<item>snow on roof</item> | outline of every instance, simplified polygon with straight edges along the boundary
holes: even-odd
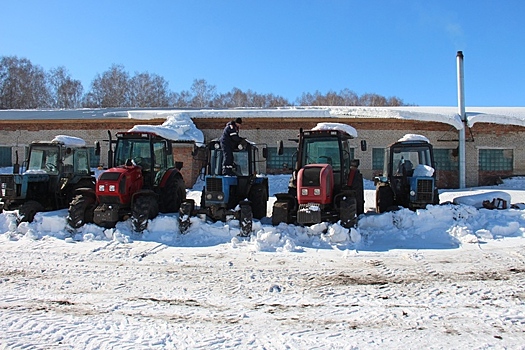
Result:
[[[204,143],[204,135],[201,130],[197,129],[190,117],[188,113],[182,112],[175,113],[172,111],[128,111],[129,118],[136,118],[135,113],[139,117],[143,117],[148,114],[155,115],[155,118],[165,117],[166,121],[161,125],[137,125],[128,131],[151,132],[167,139],[175,141],[193,141],[197,143]]]
[[[190,118],[229,118],[233,119],[237,117],[256,118],[358,118],[366,119],[377,118],[398,119],[428,121],[449,124],[460,130],[464,127],[456,107],[425,106],[376,107],[354,106],[294,106],[288,107],[268,108],[264,109],[258,108],[206,109],[199,110],[189,109],[170,109],[166,108],[148,109],[113,108],[97,109],[37,110],[0,110],[0,120],[45,120],[52,119],[56,120],[83,119],[116,119],[121,118],[146,119],[164,118],[168,115],[181,114],[187,113]],[[525,126],[525,107],[470,107],[466,106],[466,115],[469,126],[479,122]]]
[[[86,146],[86,142],[82,139],[77,137],[65,135],[58,135],[51,141],[54,142],[62,143],[67,147],[84,147]]]
[[[348,134],[355,138],[357,138],[357,132],[355,128],[346,124],[338,123],[319,123],[311,130],[339,130]]]
[[[469,108],[469,112],[466,112],[469,126],[472,126],[476,123],[480,122],[511,125],[525,126],[525,118],[520,108],[495,108],[485,107],[480,109],[473,108]]]
[[[429,139],[426,137],[422,135],[416,134],[405,134],[403,137],[398,140],[398,142],[418,141],[422,141],[425,142],[430,143]]]

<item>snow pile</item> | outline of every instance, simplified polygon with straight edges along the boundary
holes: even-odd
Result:
[[[338,130],[348,134],[355,138],[357,138],[357,132],[355,128],[346,124],[340,123],[328,123],[324,122],[326,123],[319,123],[313,128],[312,129],[313,131],[318,130]]]
[[[133,132],[152,132],[167,139],[175,141],[193,141],[197,143],[204,143],[204,136],[201,130],[197,129],[190,117],[188,113],[174,113],[172,112],[165,115],[165,113],[161,113],[167,120],[161,125],[136,125],[128,131]],[[150,111],[141,111],[140,114],[149,113],[147,112],[154,113],[157,117],[160,112]],[[129,111],[130,116],[134,115],[135,111]]]
[[[64,144],[67,147],[75,147],[73,148],[80,147],[84,147],[86,146],[86,142],[82,139],[77,137],[64,135],[58,135],[51,141],[53,142],[60,143]]]
[[[525,200],[524,191],[503,190],[488,191],[484,189],[469,191],[468,195],[460,191],[441,194],[442,202],[453,195],[455,205],[449,204],[430,206],[424,210],[411,211],[407,209],[380,214],[368,214],[360,217],[357,228],[349,230],[337,224],[324,223],[303,227],[282,223],[277,226],[272,226],[270,217],[275,193],[286,192],[289,175],[270,176],[270,200],[268,204],[268,216],[260,221],[254,220],[252,236],[246,239],[237,237],[240,232],[239,222],[235,219],[227,222],[208,222],[202,217],[191,217],[191,227],[185,235],[181,234],[178,227],[178,214],[162,214],[149,222],[147,230],[140,234],[133,232],[130,220],[118,223],[115,228],[105,229],[91,224],[72,231],[66,225],[67,210],[57,211],[37,214],[34,222],[17,225],[14,212],[6,212],[0,215],[0,233],[11,239],[40,239],[49,236],[74,242],[98,240],[106,240],[127,243],[137,240],[157,242],[171,246],[196,247],[243,243],[255,251],[280,251],[299,252],[306,248],[327,248],[369,250],[388,250],[396,248],[416,248],[427,249],[456,248],[463,244],[507,237],[524,237],[525,227],[525,209],[492,210],[484,209],[480,204],[486,199],[501,198],[511,203]],[[202,184],[197,184],[193,190],[188,191],[187,198],[193,198],[199,204]],[[365,208],[374,207],[374,189],[366,189],[365,194],[366,199]],[[523,181],[516,179],[507,181],[509,187],[522,185]],[[368,185],[364,188],[374,188]]]
[[[471,195],[460,196],[455,198],[453,202],[455,204],[462,204],[471,206],[477,208],[483,208],[483,202],[487,201],[492,202],[499,199],[506,201],[509,205],[511,202],[511,196],[507,193],[503,191],[488,191],[490,192],[485,192],[477,194]]]

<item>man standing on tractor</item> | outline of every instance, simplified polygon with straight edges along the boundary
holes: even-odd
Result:
[[[233,170],[234,164],[233,150],[241,145],[245,139],[240,137],[239,134],[240,125],[242,124],[242,118],[237,118],[227,123],[220,140],[221,147],[223,151],[223,162],[222,171],[224,175],[234,176],[235,175]]]

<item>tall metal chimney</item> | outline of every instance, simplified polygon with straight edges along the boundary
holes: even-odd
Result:
[[[463,122],[463,128],[459,132],[459,145],[458,149],[459,163],[459,188],[464,189],[466,186],[466,167],[465,134],[467,125],[467,121],[465,109],[464,84],[463,57],[464,58],[462,51],[458,51],[456,56],[457,60],[457,73],[458,95],[458,113],[460,117]]]

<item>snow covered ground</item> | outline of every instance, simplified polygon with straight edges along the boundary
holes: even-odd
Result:
[[[253,236],[239,239],[239,222],[206,223],[195,217],[187,235],[180,235],[176,215],[162,215],[150,222],[147,231],[140,235],[132,233],[130,221],[119,223],[115,229],[105,230],[94,225],[87,225],[74,232],[67,231],[64,210],[37,214],[34,222],[17,224],[14,213],[0,213],[0,349],[7,349],[166,349],[201,348],[299,349],[461,348],[476,349],[525,349],[525,205],[519,205],[520,209],[492,210],[478,208],[483,198],[508,197],[512,203],[525,203],[525,178],[515,178],[500,186],[441,192],[441,203],[454,202],[414,212],[404,210],[379,215],[369,213],[360,219],[357,229],[347,230],[336,224],[301,227],[290,225],[271,226],[269,217],[255,224]],[[286,190],[288,176],[270,176],[269,216],[275,193]],[[366,208],[373,208],[375,201],[372,183],[366,181]],[[197,184],[187,195],[199,202],[200,188]]]

